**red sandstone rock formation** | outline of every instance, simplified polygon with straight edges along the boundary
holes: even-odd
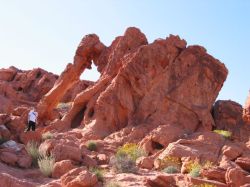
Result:
[[[39,151],[44,154],[54,155],[56,162],[54,166],[52,176],[59,179],[38,178],[36,173],[26,174],[26,170],[21,176],[17,171],[11,171],[0,166],[1,171],[7,171],[8,175],[1,173],[0,183],[8,187],[15,185],[9,181],[13,179],[18,186],[34,186],[38,184],[44,187],[102,186],[95,175],[87,170],[92,167],[99,167],[108,169],[105,175],[106,180],[118,180],[123,186],[171,186],[180,185],[187,186],[207,184],[219,186],[234,186],[247,185],[249,181],[250,156],[249,125],[242,118],[242,107],[237,103],[230,101],[219,101],[213,106],[215,100],[227,75],[227,70],[223,64],[208,54],[204,48],[199,46],[186,46],[186,41],[171,35],[165,39],[158,39],[149,45],[144,34],[135,28],[128,28],[124,35],[117,37],[109,47],[104,46],[94,34],[85,36],[78,47],[72,64],[68,64],[65,70],[55,82],[56,77],[52,75],[55,84],[50,91],[42,92],[46,85],[51,85],[53,81],[47,84],[37,75],[43,70],[23,71],[12,68],[0,70],[0,100],[3,105],[0,109],[5,112],[9,110],[13,114],[0,114],[0,136],[9,139],[13,139],[25,144],[30,140],[40,141]],[[128,142],[136,142],[149,154],[136,160],[138,170],[138,174],[117,174],[112,172],[109,162],[110,157],[114,156],[118,146]],[[16,143],[14,147],[0,147],[0,160],[10,166],[27,168],[32,163],[22,144]],[[22,133],[27,119],[28,106],[35,104],[44,95],[38,104],[39,116],[47,127],[40,126],[36,132]],[[168,156],[177,157],[181,160],[181,173],[168,175],[160,171],[161,165],[159,161]],[[202,169],[200,177],[195,178],[186,173],[188,161],[196,159],[202,162],[210,161],[214,163],[214,167]],[[96,83],[79,81],[79,77],[85,69],[91,67],[92,62],[96,65],[101,76]],[[222,136],[210,131],[213,129],[220,129],[232,131],[233,135],[231,139],[226,139]],[[56,109],[59,102],[72,102],[72,107],[62,112]],[[95,139],[97,149],[93,151],[88,150],[86,141]],[[47,131],[53,132],[53,137],[42,142],[41,135]],[[21,98],[26,101],[26,106],[12,107],[21,101],[14,103],[14,97],[16,100]],[[12,91],[18,89],[21,84],[19,91],[25,94],[18,94]],[[27,102],[29,96],[34,103]],[[27,73],[29,80],[23,79]],[[40,88],[34,90],[34,85]],[[21,150],[15,150],[20,145]],[[42,80],[43,84],[37,84]],[[9,82],[10,87],[6,86]]]
[[[11,67],[7,69],[0,69],[0,112],[4,113],[6,112],[10,112],[17,106],[24,105],[29,106],[36,103],[32,102],[38,102],[44,94],[45,94],[53,87],[54,83],[57,78],[57,76],[53,74],[43,70],[39,68],[28,71],[23,71],[18,69],[14,67]]]
[[[243,113],[243,117],[246,122],[250,123],[250,92],[249,90],[249,94],[244,107]]]
[[[107,48],[103,47],[97,37],[94,41],[84,39],[76,53],[78,55],[79,48],[86,45],[89,50],[83,55],[88,55],[94,53],[94,61],[97,65],[101,73],[101,77],[96,84],[79,94],[75,99],[72,107],[69,113],[61,120],[69,127],[75,127],[81,124],[85,126],[84,131],[84,136],[86,139],[103,138],[128,126],[134,126],[135,130],[127,129],[127,135],[132,137],[143,127],[147,127],[144,133],[141,132],[138,138],[141,138],[160,125],[164,125],[169,124],[181,129],[182,133],[189,133],[199,130],[210,130],[214,122],[210,113],[212,105],[220,90],[227,75],[227,71],[225,66],[211,56],[207,54],[205,49],[199,46],[192,46],[186,47],[186,42],[178,37],[172,35],[166,39],[155,40],[152,44],[148,44],[144,35],[137,28],[129,28],[123,36],[119,37]],[[90,62],[75,57],[74,65],[70,65],[61,76],[55,86],[39,104],[40,108],[44,108],[41,113],[41,117],[46,117],[45,113],[51,111],[58,101],[61,96],[72,84],[71,78],[78,80],[80,74]],[[75,64],[81,64],[83,68],[74,70]],[[102,46],[98,48],[97,53],[95,45]],[[50,108],[46,103],[51,104]]]

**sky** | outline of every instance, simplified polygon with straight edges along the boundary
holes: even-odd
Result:
[[[84,35],[92,33],[96,33],[104,44],[109,46],[116,36],[123,35],[127,27],[134,26],[139,28],[147,37],[149,42],[153,42],[156,38],[164,38],[171,34],[178,35],[187,41],[188,45],[193,45],[197,44],[205,47],[207,52],[225,64],[229,71],[227,79],[217,99],[232,100],[244,105],[250,86],[250,0],[244,0],[158,0],[0,0],[0,68],[6,68],[10,66],[14,66],[20,69],[28,70],[39,67],[59,75],[70,61],[71,63],[77,46]],[[98,80],[99,74],[94,67],[91,71],[85,71],[82,78],[89,80]]]

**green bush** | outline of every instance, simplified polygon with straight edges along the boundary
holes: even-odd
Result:
[[[224,130],[216,130],[212,131],[223,136],[224,137],[229,139],[230,137],[231,139],[232,133],[232,132]]]
[[[114,181],[110,181],[108,182],[103,186],[106,187],[120,187],[122,186],[118,183]]]
[[[42,140],[45,141],[46,139],[50,139],[54,138],[54,135],[50,132],[49,131],[42,134]]]
[[[94,141],[88,141],[87,144],[87,149],[91,151],[96,151],[97,149],[97,143]]]
[[[190,176],[195,178],[200,176],[200,172],[201,168],[196,167],[198,168],[193,168],[189,173]]]
[[[169,174],[177,173],[180,171],[174,166],[169,166],[164,169],[162,171]]]
[[[39,144],[37,142],[31,141],[27,143],[26,147],[25,147],[28,153],[32,158],[32,162],[33,166],[37,166],[38,162],[37,163],[38,159],[38,158],[42,157],[41,156],[39,152]]]
[[[51,177],[51,176],[55,162],[55,158],[52,156],[43,156],[39,158],[38,159],[38,165],[40,170],[45,176],[50,177]]]
[[[105,171],[103,169],[95,168],[90,168],[90,172],[96,175],[98,180],[98,181],[103,182],[104,180],[104,175]]]

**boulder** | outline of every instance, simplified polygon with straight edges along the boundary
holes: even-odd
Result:
[[[69,145],[57,144],[59,145],[54,145],[56,146],[52,149],[51,154],[54,155],[56,163],[57,162],[63,160],[69,159],[70,160],[77,162],[81,162],[82,160],[82,155],[80,149],[77,147],[67,146]]]
[[[211,162],[216,163],[218,158],[219,158],[220,154],[221,147],[224,145],[224,139],[222,136],[212,132],[205,132],[201,133],[194,133],[193,135],[186,139],[181,139],[173,143],[169,144],[167,148],[156,158],[161,160],[168,156],[181,158],[184,157],[188,158],[188,157],[192,160],[198,159],[199,161],[203,163],[207,161]]]
[[[249,172],[250,172],[250,156],[249,158],[250,155],[247,156],[249,157],[238,157],[235,162],[237,164],[243,169]]]
[[[66,173],[75,168],[77,167],[73,165],[71,160],[61,160],[63,161],[56,162],[53,168],[52,177],[55,178],[59,178]]]
[[[77,168],[70,171],[61,177],[61,183],[62,187],[93,187],[98,182],[97,177],[93,174],[86,170],[86,168],[80,167],[82,168]]]
[[[8,82],[12,80],[13,80],[13,79],[17,72],[17,69],[16,69],[12,67],[8,68],[10,69],[0,69],[0,80],[3,81],[8,81]]]
[[[17,158],[16,154],[9,152],[1,152],[0,155],[0,159],[4,162],[13,166],[15,166],[17,161],[18,161],[18,156]]]
[[[241,186],[245,184],[249,184],[250,182],[249,178],[247,177],[247,173],[242,170],[238,168],[228,168],[228,170],[226,172],[225,176],[226,182],[228,186]]]
[[[136,165],[141,168],[148,169],[152,169],[154,166],[154,160],[152,158],[148,157],[141,157],[136,160]]]

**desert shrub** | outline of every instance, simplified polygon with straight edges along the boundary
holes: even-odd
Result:
[[[39,152],[39,144],[37,142],[31,141],[29,142],[28,142],[25,148],[26,148],[26,150],[28,153],[32,158],[32,162],[33,166],[37,166],[37,162],[39,157],[41,157],[40,153]]]
[[[135,173],[137,170],[135,161],[128,156],[129,155],[123,154],[118,154],[120,155],[115,155],[115,156],[111,158],[110,163],[110,164],[115,171],[119,173]]]
[[[138,145],[133,143],[128,143],[119,148],[118,149],[116,154],[117,156],[122,155],[126,155],[132,159],[134,161],[136,161],[137,158],[144,156],[146,156],[146,154],[144,150],[138,147]]]
[[[104,180],[104,175],[105,171],[102,169],[101,169],[94,167],[95,168],[90,168],[90,172],[96,175],[98,180],[98,181],[103,182]]]
[[[52,156],[43,155],[43,157],[42,155],[39,159],[38,157],[38,165],[40,170],[43,174],[44,175],[48,177],[52,177],[51,176],[55,162],[55,158]]]
[[[215,165],[213,162],[209,161],[205,161],[205,162],[202,166],[203,169],[208,169],[214,167]]]
[[[202,164],[201,165],[197,159],[195,160],[193,160],[189,161],[186,167],[188,172],[190,176],[195,177],[199,177],[200,175],[201,168],[202,169],[208,169],[215,166],[214,165],[211,161],[206,161]]]
[[[180,170],[182,163],[181,164],[181,159],[178,157],[171,156],[167,156],[162,159],[157,161],[161,162],[160,163],[159,169],[167,168],[168,166],[172,166],[176,168],[178,170]]]
[[[200,172],[201,168],[197,167],[198,168],[193,168],[189,173],[190,176],[195,178],[200,176]]]
[[[110,181],[108,182],[103,186],[106,187],[120,187],[122,186],[118,183],[114,181]]]
[[[162,171],[169,174],[177,173],[180,171],[174,166],[169,166],[165,168],[162,170]]]
[[[212,131],[223,136],[224,137],[229,139],[230,137],[231,139],[232,133],[232,132],[224,130],[216,130]]]
[[[69,109],[71,107],[72,103],[73,102],[69,102],[67,103],[58,103],[57,107],[55,108],[60,109]]]
[[[119,172],[120,173],[133,173],[137,171],[136,164],[136,159],[142,156],[146,156],[146,154],[144,150],[138,147],[138,145],[133,143],[128,143],[122,146],[123,147],[118,148],[117,152],[115,156],[111,158],[110,163],[115,171]]]
[[[94,141],[88,141],[87,144],[87,149],[91,151],[96,151],[97,149],[97,143]]]
[[[54,138],[54,135],[50,132],[49,131],[42,134],[42,140],[45,141],[46,139],[50,139]]]

